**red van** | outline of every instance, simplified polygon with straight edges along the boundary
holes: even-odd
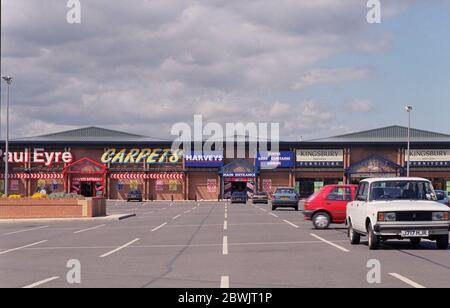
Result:
[[[331,223],[345,223],[346,215],[346,208],[348,203],[354,201],[356,197],[357,185],[329,185],[324,187],[305,201],[303,214],[304,214],[306,220],[312,221],[315,228],[318,229],[327,229]]]

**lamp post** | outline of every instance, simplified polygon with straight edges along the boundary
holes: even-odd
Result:
[[[4,190],[5,196],[8,196],[8,191],[9,169],[8,171],[9,165],[9,161],[8,163],[9,155],[9,110],[10,90],[10,86],[12,82],[12,77],[8,76],[3,76],[1,77],[7,84],[7,90],[6,111],[6,129],[5,148],[5,152],[4,157],[5,167],[4,182],[5,186]]]
[[[409,105],[405,107],[405,109],[408,114],[408,136],[407,155],[407,177],[410,177],[410,166],[411,148],[411,114],[413,110],[413,106]]]

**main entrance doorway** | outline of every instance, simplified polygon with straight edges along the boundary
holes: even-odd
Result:
[[[66,185],[66,192],[79,194],[86,197],[105,196],[106,170],[105,166],[88,158],[83,158],[69,165],[65,168],[64,173],[68,175]]]

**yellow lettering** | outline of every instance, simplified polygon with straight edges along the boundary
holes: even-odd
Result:
[[[124,163],[135,163],[136,159],[136,155],[137,157],[140,151],[139,149],[131,149],[129,153],[126,157],[124,161]]]
[[[116,149],[109,149],[108,151],[104,152],[104,153],[101,158],[101,162],[104,164],[106,164],[110,163],[114,155],[115,155]]]
[[[116,154],[112,160],[112,163],[123,163],[125,158],[126,153],[126,149],[122,149],[121,151]]]

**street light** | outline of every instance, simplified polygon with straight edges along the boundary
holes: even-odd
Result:
[[[411,114],[413,110],[413,106],[409,105],[404,107],[408,114],[408,137],[407,156],[407,177],[410,177],[410,166],[411,148]]]
[[[5,196],[8,196],[8,187],[9,161],[8,163],[9,155],[9,106],[10,90],[10,86],[12,83],[12,77],[8,76],[1,76],[1,77],[7,84],[7,90],[6,111],[6,128],[5,149],[5,167],[4,182],[5,186],[4,190]]]

